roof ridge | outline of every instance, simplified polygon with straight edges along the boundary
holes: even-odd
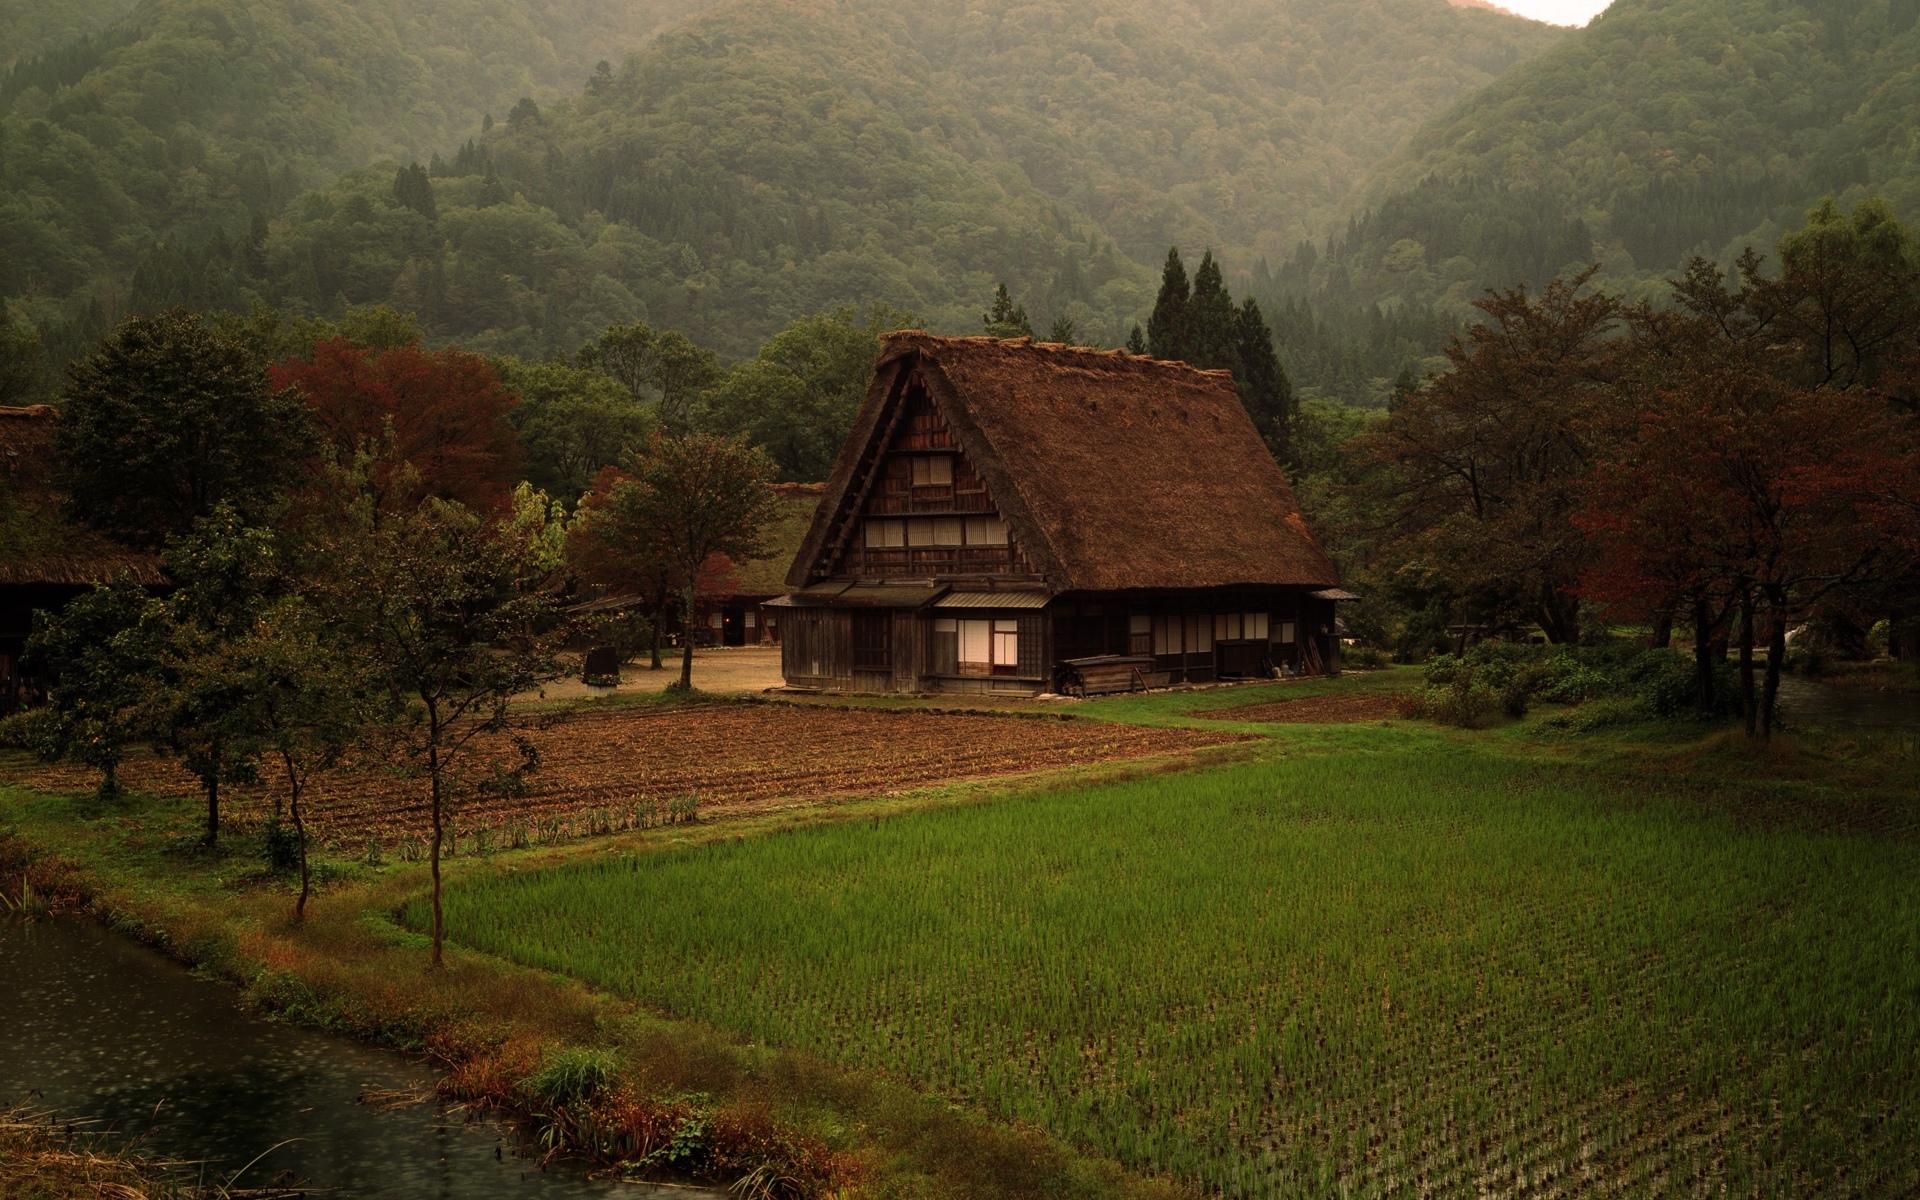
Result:
[[[1152,366],[1181,368],[1207,377],[1232,379],[1231,369],[1197,367],[1183,360],[1158,358],[1148,355],[1136,355],[1122,347],[1106,349],[1060,342],[1040,341],[1028,336],[1001,338],[986,334],[958,335],[941,335],[921,329],[901,329],[881,334],[883,342],[894,339],[940,343],[991,346],[1002,349],[1039,351],[1048,354],[1094,356],[1117,365],[1121,362],[1134,366]]]

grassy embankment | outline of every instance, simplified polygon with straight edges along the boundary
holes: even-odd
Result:
[[[72,820],[72,807],[14,793],[0,800],[22,830],[120,889],[106,907],[185,934],[265,1001],[347,1029],[444,1047],[458,1087],[504,1096],[559,1045],[591,1046],[663,1117],[694,1090],[860,1161],[861,1182],[897,1192],[1052,1195],[1138,1188],[1034,1135],[990,1126],[855,1069],[879,1070],[1129,1165],[1251,1196],[1364,1188],[1653,1190],[1725,1182],[1735,1193],[1881,1194],[1915,1189],[1920,911],[1906,881],[1920,868],[1914,739],[1792,738],[1757,759],[1736,737],[1682,729],[1550,737],[1530,723],[1471,735],[1400,724],[1277,728],[1255,759],[1196,774],[1023,789],[982,787],[804,812],[464,863],[449,895],[454,934],[472,946],[439,981],[420,975],[418,941],[386,916],[418,895],[418,870],[369,867],[331,889],[306,932],[285,930],[277,887],[231,880],[130,827],[138,811]],[[1192,720],[1195,709],[1382,684],[1377,678],[1234,693],[1112,699],[1079,710],[1148,724]],[[618,1115],[607,1095],[559,1106],[563,1120]],[[597,983],[594,991],[503,958]]]

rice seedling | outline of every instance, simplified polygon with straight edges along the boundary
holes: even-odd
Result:
[[[1706,1193],[1763,1196],[1912,1194],[1920,1181],[1920,857],[1920,800],[1880,797],[1874,819],[1832,817],[1812,789],[1789,813],[1775,802],[1762,819],[1723,797],[1614,784],[1585,771],[1430,746],[1417,755],[1327,754],[590,862],[463,883],[448,894],[447,916],[456,939],[769,1042],[896,1073],[1006,1119],[1026,1121],[1134,1167],[1230,1196]]]

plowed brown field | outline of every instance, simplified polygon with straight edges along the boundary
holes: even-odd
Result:
[[[1232,735],[1185,729],[1158,729],[1086,721],[756,704],[731,704],[585,715],[529,726],[517,732],[539,751],[540,768],[527,778],[528,794],[510,799],[472,794],[459,803],[459,829],[527,829],[537,839],[542,826],[565,820],[578,833],[578,819],[588,813],[617,828],[654,823],[673,800],[696,796],[702,813],[800,799],[889,792],[955,780],[1017,774],[1073,765],[1177,753],[1237,739]],[[417,837],[426,829],[426,781],[369,769],[343,769],[315,781],[306,797],[311,826],[317,837],[347,841]],[[142,756],[124,764],[122,780],[131,789],[173,795],[197,795],[199,784],[172,761]],[[87,769],[55,767],[15,772],[13,781],[40,791],[89,791],[99,777]],[[278,779],[267,763],[267,788],[234,796],[235,810],[263,816]],[[469,777],[484,777],[497,764],[517,758],[503,737],[470,763]]]

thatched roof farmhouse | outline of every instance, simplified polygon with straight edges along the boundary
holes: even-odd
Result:
[[[1037,692],[1055,687],[1100,688],[1338,669],[1333,610],[1340,580],[1237,396],[1231,375],[1127,354],[1029,342],[905,333],[886,335],[868,394],[790,572],[785,669],[790,685],[844,690]]]

